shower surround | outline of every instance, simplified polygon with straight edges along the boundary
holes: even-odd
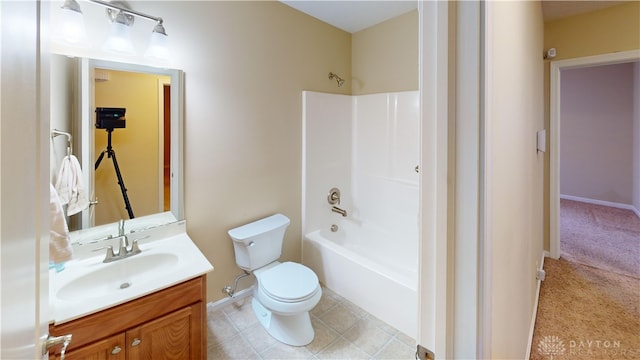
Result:
[[[314,270],[323,284],[375,316],[415,338],[417,331],[417,296],[419,205],[419,154],[420,150],[419,97],[418,91],[352,96],[330,94],[304,91],[303,96],[303,262]],[[341,196],[339,207],[347,211],[346,218],[332,211],[327,198],[329,190],[335,187],[340,188]]]

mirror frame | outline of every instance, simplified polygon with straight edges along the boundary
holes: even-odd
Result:
[[[82,150],[93,149],[94,143],[94,97],[93,70],[97,68],[118,71],[124,71],[169,76],[171,80],[171,93],[170,97],[171,113],[170,184],[170,211],[178,221],[184,219],[184,127],[184,71],[177,69],[169,69],[157,68],[146,65],[142,65],[87,58],[79,58],[79,67],[80,109],[81,119],[73,130],[79,134],[82,142],[78,145]],[[90,224],[90,211],[84,210],[82,214],[80,231],[100,225]],[[82,168],[93,169],[95,160],[93,156],[82,156]],[[85,184],[93,184],[92,178],[94,174],[89,171],[85,171]]]

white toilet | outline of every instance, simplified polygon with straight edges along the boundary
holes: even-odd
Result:
[[[322,292],[316,274],[306,266],[293,262],[278,263],[281,252],[284,235],[290,221],[287,217],[281,214],[276,214],[263,219],[229,230],[228,234],[233,240],[236,262],[239,267],[254,274],[257,281],[252,302],[253,310],[259,321],[270,335],[283,343],[295,346],[303,346],[308,344],[314,339],[314,331],[311,324],[309,313],[319,302]]]

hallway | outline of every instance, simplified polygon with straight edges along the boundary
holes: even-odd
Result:
[[[575,359],[640,359],[640,240],[640,219],[632,211],[563,200],[561,204],[561,238],[562,254],[559,260],[546,258],[544,266],[547,276],[542,283],[530,359],[548,359],[552,358]]]

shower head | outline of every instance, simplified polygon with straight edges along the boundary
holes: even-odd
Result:
[[[338,75],[331,72],[330,71],[328,78],[331,80],[336,79],[338,86],[339,87],[343,86],[345,81],[345,80],[339,77]]]

